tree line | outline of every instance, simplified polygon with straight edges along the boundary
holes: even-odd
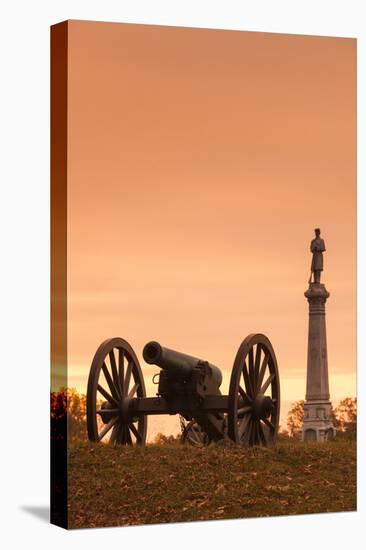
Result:
[[[63,388],[56,392],[51,392],[51,437],[57,438],[59,433],[68,433],[68,437],[72,439],[86,439],[86,395],[80,393],[74,388]],[[340,401],[337,407],[332,408],[331,412],[334,425],[337,429],[340,432],[355,436],[357,423],[357,398],[347,397]],[[299,437],[302,425],[304,413],[304,401],[300,400],[293,403],[287,415],[287,430],[281,430],[281,433],[290,437]],[[161,434],[157,434],[163,439],[168,437]]]

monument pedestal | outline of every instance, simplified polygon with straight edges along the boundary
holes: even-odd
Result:
[[[309,304],[309,319],[308,342],[306,399],[304,406],[304,417],[302,431],[302,439],[305,441],[324,441],[335,437],[336,433],[331,414],[331,404],[329,390],[326,333],[325,310],[325,305],[326,301],[330,295],[326,289],[324,284],[318,283],[310,283],[305,295]]]
[[[304,407],[304,418],[302,430],[302,441],[317,441],[322,442],[334,438],[336,434],[336,429],[333,424],[331,414],[331,403],[329,400],[325,401],[306,400]]]

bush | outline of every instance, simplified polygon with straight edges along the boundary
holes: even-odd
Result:
[[[337,428],[339,432],[346,432],[350,433],[354,438],[356,434],[357,418],[357,398],[346,397],[341,401],[334,411],[335,423]]]
[[[76,439],[86,439],[86,396],[78,392],[73,388],[62,388],[57,392],[51,392],[51,438],[56,439],[65,438],[67,433],[69,438]]]
[[[159,431],[153,440],[153,443],[158,445],[175,444],[180,443],[181,441],[181,436],[180,434],[167,436],[160,432]]]

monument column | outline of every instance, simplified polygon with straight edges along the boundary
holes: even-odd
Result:
[[[320,277],[323,266],[322,252],[325,251],[324,241],[320,237],[320,229],[315,229],[316,237],[311,244],[313,255],[311,271],[315,281],[309,280],[309,286],[304,294],[308,301],[309,307],[308,345],[307,362],[307,377],[306,394],[304,408],[304,417],[302,431],[302,440],[307,441],[323,441],[335,437],[336,432],[331,415],[331,404],[329,391],[326,328],[325,304],[330,295],[324,284],[320,284]]]

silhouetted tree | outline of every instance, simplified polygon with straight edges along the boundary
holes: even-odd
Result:
[[[86,396],[80,393],[74,388],[62,388],[57,392],[51,392],[51,436],[54,438],[65,438],[68,432],[69,437],[86,438]]]
[[[293,403],[288,413],[287,418],[287,430],[290,437],[293,437],[299,434],[302,426],[304,414],[304,400],[300,400]]]
[[[356,433],[357,417],[357,398],[347,397],[340,401],[339,405],[335,408],[334,412],[334,416],[336,421],[336,425],[337,429],[343,432],[347,432]]]
[[[73,437],[82,438],[86,438],[86,396],[77,392],[75,388],[69,388],[67,391],[67,410],[68,420],[69,436]]]

